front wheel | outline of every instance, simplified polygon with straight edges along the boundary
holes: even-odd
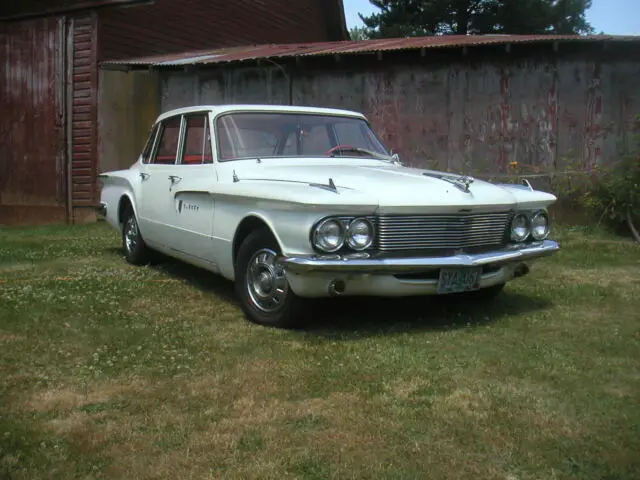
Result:
[[[235,281],[236,293],[240,299],[242,310],[249,320],[260,325],[282,328],[290,328],[300,324],[302,309],[304,301],[290,289],[283,267],[274,262],[280,252],[277,242],[269,230],[265,229],[254,230],[242,243],[237,254]]]

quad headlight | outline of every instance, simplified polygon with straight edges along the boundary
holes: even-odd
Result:
[[[530,222],[529,218],[526,214],[520,213],[513,218],[511,225],[511,239],[517,242],[521,242],[525,241],[528,237],[531,231],[530,226]]]
[[[315,247],[326,252],[334,252],[340,249],[344,245],[345,239],[345,228],[341,220],[328,218],[319,223],[315,228],[313,234],[313,243]]]
[[[545,211],[541,211],[534,214],[531,220],[531,234],[534,239],[540,241],[546,239],[549,235],[550,230],[549,225],[549,220],[548,216]]]
[[[374,230],[372,224],[368,220],[361,218],[356,218],[350,222],[347,231],[347,242],[348,246],[355,250],[359,251],[367,249],[373,242]]]
[[[362,251],[367,249],[373,244],[375,233],[373,224],[367,218],[326,218],[316,225],[312,231],[312,243],[315,248],[324,252],[331,253],[336,252],[346,245],[351,249],[357,251]]]
[[[511,223],[510,230],[510,237],[512,241],[519,242],[523,242],[529,238],[531,238],[536,241],[540,241],[544,240],[549,236],[550,230],[550,223],[548,215],[545,210],[521,212],[515,215]]]

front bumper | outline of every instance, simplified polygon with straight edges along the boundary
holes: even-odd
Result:
[[[102,201],[95,209],[96,215],[98,219],[106,219],[107,215],[107,205],[106,203]]]
[[[279,262],[285,269],[289,285],[296,294],[302,297],[323,297],[339,295],[354,296],[383,296],[387,297],[429,295],[438,294],[438,290],[440,270],[447,267],[461,268],[480,267],[482,272],[478,282],[478,288],[484,288],[508,282],[527,273],[529,269],[522,265],[534,259],[551,255],[560,249],[557,242],[549,240],[523,246],[476,254],[459,254],[435,257],[405,257],[371,256],[366,258],[361,255],[342,256],[334,255],[280,257]]]
[[[560,247],[558,243],[552,240],[527,244],[523,246],[519,245],[492,252],[473,254],[459,254],[437,257],[399,257],[369,256],[365,254],[341,255],[319,255],[282,257],[278,260],[289,272],[302,274],[306,272],[363,273],[401,273],[418,272],[446,267],[474,267],[492,265],[497,266],[517,262],[523,262],[550,255],[558,251]]]

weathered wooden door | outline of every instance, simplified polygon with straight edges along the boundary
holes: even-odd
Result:
[[[0,24],[0,224],[35,223],[65,220],[67,209],[65,89],[66,54],[66,25],[64,17],[49,17],[9,22]]]

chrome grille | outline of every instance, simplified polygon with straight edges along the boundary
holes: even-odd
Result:
[[[380,215],[377,220],[377,229],[378,233],[377,246],[382,251],[434,249],[457,249],[496,246],[505,244],[505,238],[508,226],[512,216],[512,212],[498,212],[492,213],[441,215]]]

